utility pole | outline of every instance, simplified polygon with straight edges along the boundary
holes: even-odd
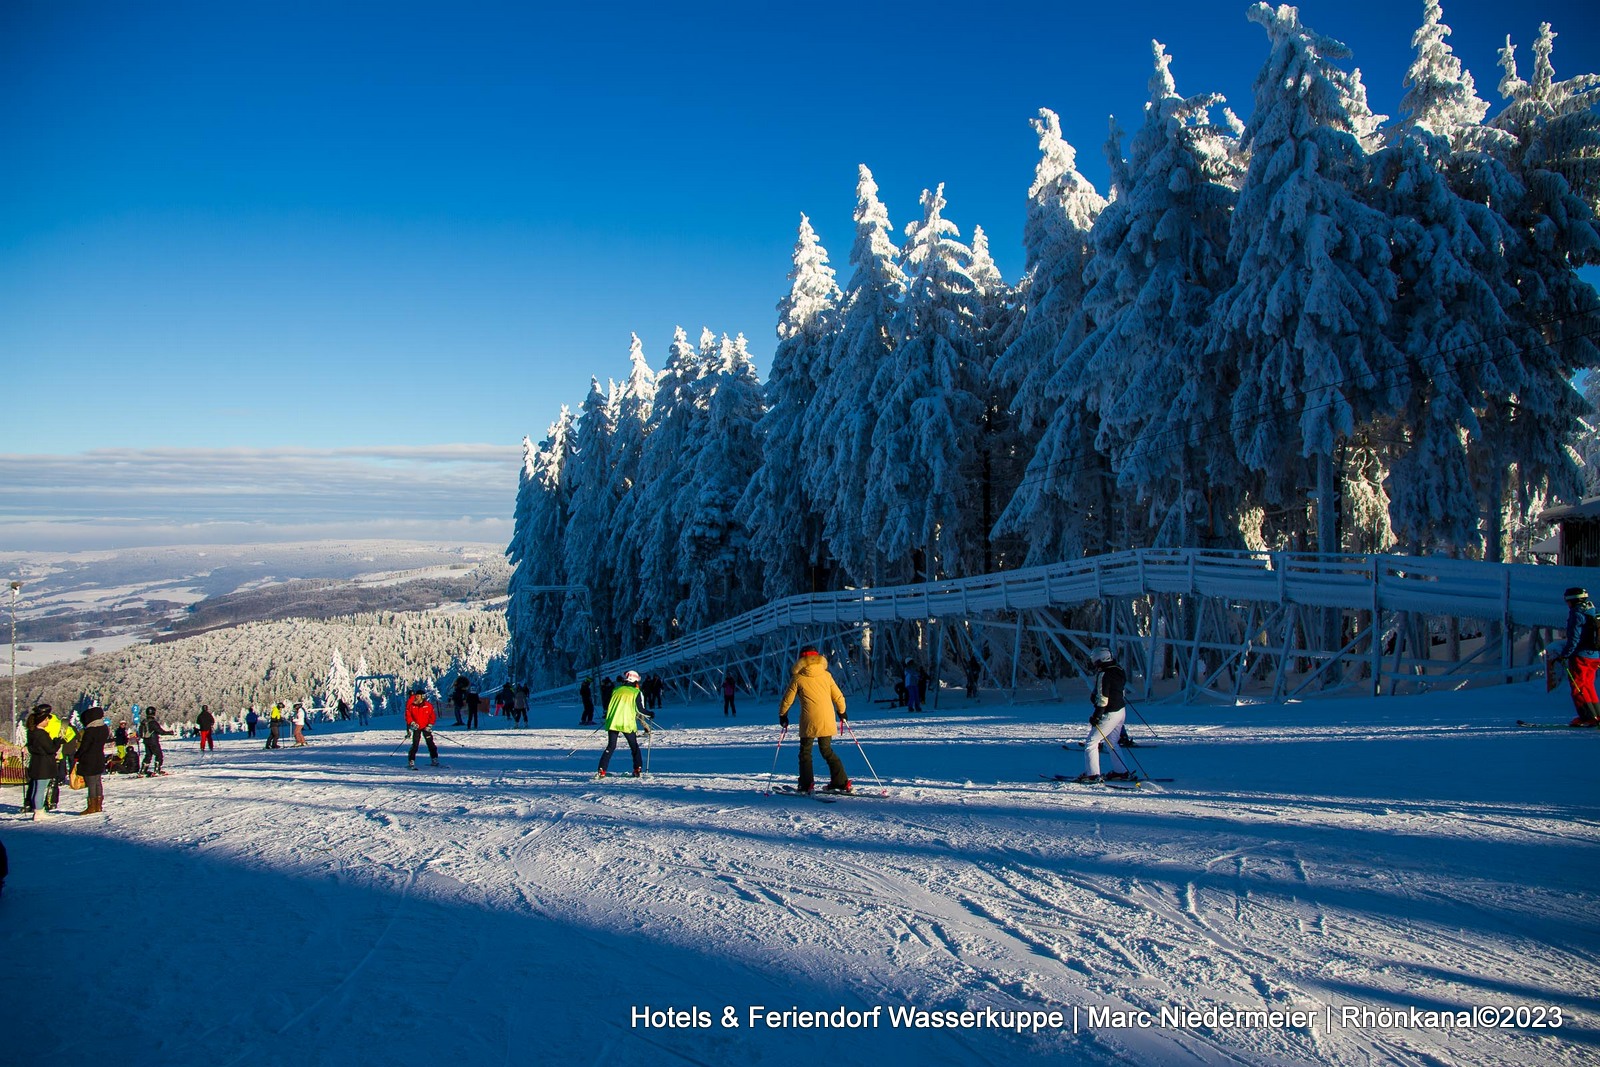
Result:
[[[10,727],[5,738],[8,742],[15,734],[17,720],[16,626],[17,604],[20,591],[23,583],[19,580],[12,580],[9,585],[12,594],[10,642],[11,708]]]

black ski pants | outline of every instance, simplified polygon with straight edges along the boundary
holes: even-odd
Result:
[[[612,756],[616,748],[619,735],[619,731],[608,730],[608,744],[600,760],[599,769],[603,772],[607,770]],[[632,755],[634,772],[642,769],[642,759],[635,732],[628,732],[620,735],[626,739]]]
[[[830,772],[830,787],[843,788],[848,785],[848,779],[841,761],[832,749],[830,737],[800,737],[799,778],[798,786],[801,791],[810,791],[814,785],[812,746],[814,740]]]
[[[412,730],[412,740],[408,757],[408,761],[414,761],[421,743],[425,739],[431,760],[437,760],[438,753],[431,729]]]

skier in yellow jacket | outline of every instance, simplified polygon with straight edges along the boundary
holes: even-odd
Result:
[[[793,669],[791,681],[782,698],[779,716],[780,725],[786,729],[789,724],[788,712],[798,695],[801,707],[798,791],[809,794],[814,786],[812,747],[814,741],[830,771],[830,781],[824,791],[847,792],[852,788],[841,761],[832,749],[831,741],[837,730],[835,715],[839,723],[846,722],[846,701],[828,669],[828,662],[814,647],[806,646]]]

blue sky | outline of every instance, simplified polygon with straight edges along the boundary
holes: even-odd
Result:
[[[1242,3],[1046,4],[583,5],[234,2],[6,0],[0,17],[0,375],[9,403],[0,424],[0,455],[18,463],[116,449],[132,485],[145,456],[188,450],[198,479],[211,450],[345,450],[472,443],[506,449],[504,516],[510,515],[520,437],[540,436],[562,403],[579,406],[591,375],[625,377],[630,330],[659,368],[675,326],[746,334],[764,372],[800,213],[809,214],[843,279],[858,162],[872,167],[897,229],[910,219],[921,189],[945,181],[949,215],[967,237],[981,223],[1006,278],[1019,276],[1024,201],[1038,150],[1027,120],[1043,105],[1058,111],[1084,171],[1104,190],[1107,116],[1132,126],[1145,98],[1152,36],[1168,44],[1180,92],[1222,91],[1244,117],[1266,44]],[[1600,70],[1600,16],[1577,0],[1495,4],[1456,1],[1444,7],[1454,47],[1495,102],[1495,49],[1511,33],[1525,74],[1539,21],[1555,23],[1557,76]],[[1395,112],[1421,2],[1301,4],[1304,21],[1351,45],[1377,111]],[[0,537],[15,510],[0,500]]]

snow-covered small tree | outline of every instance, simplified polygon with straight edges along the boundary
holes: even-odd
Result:
[[[332,654],[329,670],[320,694],[324,706],[329,709],[336,709],[341,702],[348,708],[354,706],[356,696],[351,673],[339,649],[335,648]]]

